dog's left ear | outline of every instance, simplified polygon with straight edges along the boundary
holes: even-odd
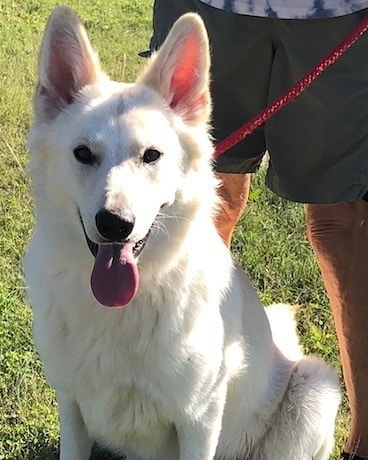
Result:
[[[159,93],[170,107],[189,124],[193,125],[207,122],[209,118],[211,107],[209,88],[209,71],[210,63],[208,37],[203,22],[197,14],[187,13],[177,20],[162,46],[149,63],[145,71],[138,81],[151,87]]]

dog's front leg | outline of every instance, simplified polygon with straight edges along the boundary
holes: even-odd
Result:
[[[88,434],[77,402],[67,396],[63,393],[57,391],[57,396],[59,408],[60,430],[60,460],[89,460],[92,447],[92,442]]]
[[[183,422],[177,427],[179,444],[179,460],[212,460],[215,454],[218,442],[221,426],[222,417],[220,416],[213,420],[209,420],[206,418],[196,421],[187,421],[187,423]]]
[[[212,460],[215,455],[219,439],[222,423],[222,419],[225,402],[226,389],[224,385],[218,392],[216,397],[207,407],[204,413],[198,418],[187,417],[179,422],[176,426],[178,437],[180,455],[178,460]]]

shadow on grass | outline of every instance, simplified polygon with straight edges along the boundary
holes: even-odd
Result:
[[[16,456],[14,460],[59,460],[59,452],[57,444],[42,444],[42,440],[31,445],[23,446],[22,451],[18,456]]]
[[[22,451],[27,453],[17,456],[15,460],[59,460],[59,449],[57,445],[42,445],[38,443],[32,446],[29,446]],[[123,456],[118,456],[96,445],[94,445],[90,459],[91,460],[124,460],[127,459]]]
[[[91,454],[90,460],[126,460],[126,456],[120,456],[114,455],[114,454],[95,445],[92,451],[92,456]]]

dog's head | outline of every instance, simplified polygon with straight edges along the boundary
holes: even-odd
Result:
[[[137,260],[143,267],[145,261],[151,260],[151,270],[157,269],[161,255],[170,244],[170,255],[179,250],[179,239],[174,236],[190,227],[191,218],[201,206],[211,210],[214,202],[214,180],[210,169],[211,143],[208,137],[207,124],[210,112],[208,39],[202,22],[195,14],[185,15],[177,21],[160,50],[152,57],[144,71],[135,84],[114,83],[101,71],[98,59],[91,47],[85,30],[73,12],[62,6],[53,11],[46,28],[39,58],[39,80],[34,101],[35,122],[31,133],[29,145],[32,152],[31,171],[33,177],[38,225],[52,228],[63,222],[68,224],[69,240],[82,239],[86,253],[92,252],[94,259],[90,284],[95,296],[102,304],[114,306],[128,304],[135,294],[138,286]]]

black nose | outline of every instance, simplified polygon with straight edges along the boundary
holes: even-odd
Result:
[[[96,225],[99,232],[104,238],[110,242],[121,242],[127,239],[131,233],[133,229],[134,225],[134,217],[132,216],[125,218],[120,217],[117,215],[105,210],[101,210],[97,212],[95,217]]]

